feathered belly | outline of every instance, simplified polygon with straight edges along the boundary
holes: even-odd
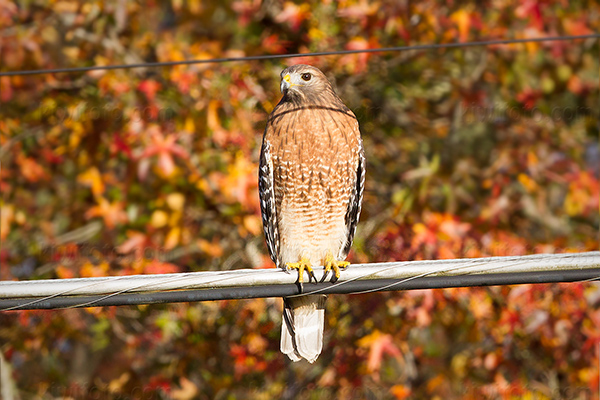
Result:
[[[337,258],[347,239],[348,235],[345,219],[346,208],[340,204],[332,205],[322,201],[320,202],[315,201],[312,206],[303,206],[284,200],[281,205],[280,222],[280,251],[282,263],[297,262],[303,258],[308,259],[313,266],[322,265],[328,253]]]

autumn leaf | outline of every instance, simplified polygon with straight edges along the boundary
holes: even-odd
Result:
[[[97,197],[97,205],[92,207],[85,213],[85,217],[89,219],[96,217],[101,217],[108,228],[113,228],[120,224],[126,223],[128,219],[124,209],[124,204],[118,201],[110,202],[105,197]]]
[[[150,102],[152,102],[155,100],[156,94],[160,89],[162,85],[158,82],[153,80],[144,80],[139,83],[137,89],[143,93]]]
[[[0,216],[1,214],[0,223],[0,239],[5,240],[10,232],[11,224],[14,219],[14,206],[9,204],[0,204]]]
[[[295,32],[299,30],[304,20],[310,17],[310,6],[307,4],[295,5],[297,4],[287,1],[284,4],[283,10],[276,16],[275,21],[279,23],[288,23],[291,29]]]
[[[6,76],[2,76],[1,78],[0,76],[0,87],[2,87],[2,90],[0,92],[0,100],[3,102],[8,102],[13,96],[13,91],[12,86],[10,81],[10,77]]]
[[[396,399],[401,400],[405,399],[410,398],[412,392],[410,388],[406,386],[402,385],[394,385],[390,390],[390,392],[394,395]]]
[[[165,135],[158,127],[154,126],[147,130],[151,140],[151,144],[145,148],[141,155],[137,158],[141,161],[144,161],[153,156],[158,156],[158,167],[167,178],[173,175],[175,171],[175,162],[173,158],[175,156],[184,159],[189,159],[189,153],[181,146],[175,143],[177,139],[177,137],[173,135]],[[139,172],[141,181],[145,179],[146,173],[142,167],[143,164],[140,162],[140,168]]]
[[[147,233],[142,232],[138,231],[128,230],[126,234],[128,238],[127,240],[117,247],[117,251],[122,254],[128,254],[133,252],[138,260],[145,258],[145,249],[151,249],[155,247],[151,239]]]
[[[171,397],[176,400],[189,400],[197,397],[199,391],[197,386],[191,381],[185,377],[181,377],[180,381],[180,388],[176,388],[171,391]]]
[[[105,186],[99,171],[96,167],[93,167],[78,175],[77,180],[80,183],[86,186],[91,187],[92,192],[95,197],[99,197],[103,194],[105,190]]]
[[[391,335],[385,334],[378,330],[374,330],[372,333],[360,339],[357,343],[360,347],[364,347],[369,349],[369,354],[367,364],[367,370],[373,375],[375,379],[379,379],[377,373],[380,371],[384,355],[389,355],[395,358],[400,359],[402,356],[400,350],[394,343]]]
[[[450,15],[450,19],[458,26],[459,36],[459,42],[467,42],[469,38],[470,34],[471,24],[471,12],[465,9],[461,9]]]
[[[160,261],[156,259],[152,259],[149,263],[147,263],[145,267],[143,272],[149,274],[165,274],[176,273],[181,272],[181,268],[174,264]]]
[[[21,176],[23,176],[27,181],[32,182],[37,182],[43,179],[47,179],[48,175],[44,169],[42,165],[41,165],[31,157],[25,157],[22,153],[18,153],[16,161],[19,166]]]
[[[285,40],[281,40],[277,34],[274,34],[267,36],[262,40],[261,47],[266,53],[275,54],[281,54],[285,53],[286,48],[290,45],[290,42]]]

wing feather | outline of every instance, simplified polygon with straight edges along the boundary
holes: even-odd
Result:
[[[356,179],[351,192],[346,214],[345,219],[348,234],[346,244],[341,250],[339,259],[341,260],[345,259],[352,245],[361,210],[364,188],[366,168],[366,163],[362,141],[359,141],[359,153],[356,172]]]
[[[267,247],[271,258],[278,268],[280,267],[279,250],[279,242],[278,221],[275,204],[273,169],[273,165],[270,152],[270,145],[267,139],[263,139],[260,158],[259,173],[259,190],[262,219]]]

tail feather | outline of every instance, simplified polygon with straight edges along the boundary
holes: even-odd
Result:
[[[283,353],[288,355],[291,360],[295,362],[301,360],[302,358],[295,348],[297,347],[294,344],[295,340],[292,329],[292,325],[291,318],[292,313],[285,305],[285,299],[284,301],[284,305],[282,327],[280,348]]]
[[[294,361],[298,361],[302,358],[307,359],[311,364],[315,361],[321,353],[323,346],[323,339],[325,303],[327,297],[324,295],[308,295],[294,298],[284,298],[284,316],[282,324],[281,351]]]

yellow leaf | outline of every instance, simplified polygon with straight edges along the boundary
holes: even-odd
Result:
[[[180,224],[182,213],[178,211],[176,211],[171,214],[171,215],[168,222],[168,225],[172,227]]]
[[[98,265],[95,265],[88,261],[80,268],[80,277],[99,277],[108,275],[109,265],[107,262],[103,262]]]
[[[413,229],[414,233],[418,233],[417,234],[425,232],[427,230],[426,226],[422,223],[417,223],[413,225]]]
[[[21,210],[20,210],[15,213],[15,222],[20,225],[23,225],[26,221],[26,217],[25,213]]]
[[[179,243],[181,230],[180,227],[173,227],[169,232],[165,240],[165,241],[164,245],[167,250],[170,250],[176,247]]]
[[[364,347],[368,348],[369,347],[382,335],[381,331],[375,329],[372,333],[360,339],[359,339],[357,343],[359,347]]]
[[[72,61],[74,61],[78,59],[80,53],[80,49],[81,48],[72,46],[70,47],[66,47],[62,50],[65,55]]]
[[[180,211],[182,210],[185,203],[185,198],[183,194],[179,193],[172,193],[167,196],[166,200],[167,204],[172,210],[176,211]]]
[[[94,58],[94,65],[103,66],[107,65],[111,62],[110,61],[109,59],[105,57],[100,55],[96,55]]]
[[[191,13],[191,14],[198,15],[202,10],[202,4],[201,0],[188,0],[188,6]]]
[[[45,42],[52,43],[58,42],[57,41],[59,36],[58,32],[55,27],[51,26],[52,25],[48,25],[42,29],[40,33],[42,38]]]
[[[456,375],[462,379],[466,374],[466,370],[468,363],[469,359],[465,353],[459,353],[454,356],[451,361],[451,366],[452,370]]]
[[[195,131],[195,124],[193,118],[189,117],[185,119],[184,130],[190,133],[194,133]]]
[[[317,28],[313,27],[314,28],[310,28],[308,34],[312,41],[319,41],[324,39],[325,37],[326,39],[326,34],[322,31]]]
[[[579,371],[578,374],[579,379],[583,382],[591,382],[594,377],[597,376],[597,371],[594,370],[589,368],[584,368]]]
[[[570,216],[576,216],[582,213],[584,209],[585,205],[585,201],[582,201],[582,197],[585,197],[585,195],[582,191],[578,190],[573,190],[568,193],[564,201],[564,208],[566,213]]]
[[[160,228],[166,226],[168,221],[168,217],[167,213],[161,210],[157,210],[155,211],[154,211],[151,217],[151,225],[156,228]]]
[[[125,384],[129,381],[130,377],[130,376],[129,372],[125,372],[118,378],[113,380],[109,383],[108,388],[111,393],[115,393],[121,391],[121,390]]]

